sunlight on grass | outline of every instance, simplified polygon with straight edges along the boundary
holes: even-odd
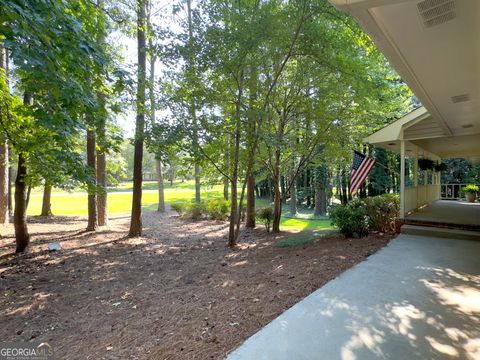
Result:
[[[295,246],[301,246],[309,244],[319,239],[329,237],[337,234],[337,230],[331,229],[321,229],[323,230],[306,231],[289,237],[281,240],[276,244],[277,247],[281,247],[283,248]]]
[[[286,218],[282,218],[281,224],[282,230],[299,231],[318,229],[332,229],[334,228],[329,219],[310,220],[298,219]]]
[[[54,215],[87,215],[87,194],[81,190],[74,192],[68,192],[56,189],[52,194],[52,211]],[[109,189],[108,202],[108,210],[110,215],[127,214],[131,211],[132,192],[132,182],[126,182],[113,189]],[[282,216],[281,225],[281,229],[287,231],[298,231],[328,229],[333,229],[329,219],[287,218]],[[169,183],[165,183],[165,201],[170,203],[173,202],[186,202],[194,200],[194,185],[193,181],[188,181],[181,183],[175,183],[171,187]],[[157,189],[157,183],[154,181],[150,181],[143,184],[142,206],[145,211],[155,211],[157,207],[158,196]],[[41,189],[35,189],[38,191],[32,192],[28,209],[28,216],[39,215],[41,211],[42,198]],[[223,198],[223,185],[217,185],[215,186],[204,186],[201,195],[203,200]],[[268,206],[269,202],[263,199],[259,199],[257,203],[257,207]]]

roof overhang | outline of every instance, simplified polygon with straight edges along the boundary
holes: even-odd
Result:
[[[445,134],[443,130],[424,107],[421,107],[408,114],[365,138],[364,141],[390,151],[400,152],[400,144],[403,139],[406,144],[406,155],[413,155],[418,153],[422,156],[434,159],[462,157],[473,159],[480,159],[480,148],[479,143],[480,139],[478,134],[453,136]]]
[[[480,1],[440,0],[329,0],[333,5],[340,10],[351,14],[369,35],[424,106],[410,114],[368,137],[367,141],[389,149],[389,142],[398,144],[402,138],[409,143],[423,147],[442,158],[451,157],[480,157],[480,43],[477,38],[480,31]],[[398,151],[398,147],[390,145],[393,149]]]

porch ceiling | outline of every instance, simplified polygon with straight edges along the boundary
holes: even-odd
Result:
[[[480,1],[444,0],[330,0],[334,6],[353,15],[406,82],[438,124],[444,130],[445,135],[454,136],[473,134],[480,134],[480,43],[477,36],[480,32]]]
[[[413,111],[400,119],[385,127],[364,139],[365,142],[378,146],[391,151],[400,152],[400,145],[402,138],[406,143],[406,155],[413,155],[416,151],[415,147],[418,146],[420,156],[427,156],[436,160],[443,158],[463,157],[472,159],[480,159],[480,136],[477,134],[452,136],[446,135],[442,128],[437,124],[425,108],[422,107]]]
[[[407,155],[410,147],[417,146],[441,158],[462,157],[480,160],[480,43],[477,38],[480,31],[480,1],[440,0],[329,0],[337,8],[353,15],[416,95],[424,106],[367,138],[366,141],[390,150],[399,151],[400,140],[405,139]]]

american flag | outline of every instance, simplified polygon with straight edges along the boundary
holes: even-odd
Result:
[[[352,194],[359,189],[362,184],[372,169],[375,164],[375,160],[357,151],[354,151],[353,163],[352,166],[350,186],[350,190]]]

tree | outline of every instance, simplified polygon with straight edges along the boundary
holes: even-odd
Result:
[[[88,190],[88,221],[86,231],[95,231],[98,225],[97,210],[97,193],[96,180],[94,177],[91,182],[89,182],[87,190]],[[96,135],[94,127],[93,119],[90,119],[87,125],[90,128],[87,128],[87,164],[92,174],[96,174]]]
[[[44,189],[42,201],[42,207],[40,216],[49,217],[53,215],[52,213],[51,206],[51,196],[52,186],[49,182],[45,182],[44,187]]]
[[[137,53],[138,58],[137,69],[137,84],[136,111],[137,113],[134,146],[133,193],[131,219],[129,235],[131,237],[141,236],[142,232],[141,207],[142,195],[142,166],[144,138],[145,114],[146,74],[146,0],[137,0],[137,44],[138,48]]]
[[[85,132],[84,119],[93,115],[98,107],[95,91],[91,81],[95,81],[96,77],[109,62],[102,48],[97,47],[91,30],[95,28],[92,19],[96,19],[96,7],[90,1],[80,1],[77,6],[67,7],[66,3],[57,1],[45,2],[34,2],[12,1],[2,5],[0,16],[0,33],[5,34],[4,45],[9,52],[14,65],[13,69],[17,82],[17,89],[24,92],[24,105],[3,87],[2,94],[1,131],[6,133],[12,148],[18,156],[18,168],[16,180],[14,221],[18,253],[26,249],[29,239],[26,218],[26,210],[28,205],[26,191],[41,178],[53,185],[63,184],[69,179],[85,183],[92,183],[95,175],[85,167],[82,159],[75,150],[75,143],[79,133]]]
[[[8,145],[7,138],[5,133],[0,132],[0,227],[9,221],[9,215],[8,210],[9,206],[8,202],[9,186],[9,160]],[[2,40],[0,37],[0,77],[5,84],[7,78],[6,74],[7,70],[7,53],[4,48],[2,44]]]

